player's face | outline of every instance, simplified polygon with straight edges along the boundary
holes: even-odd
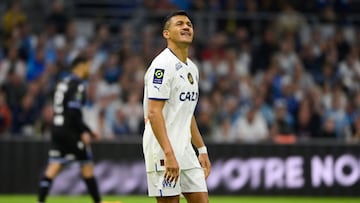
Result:
[[[84,62],[79,64],[74,68],[73,72],[81,78],[84,79],[88,79],[88,78],[90,74],[90,69],[89,64]]]
[[[169,40],[171,40],[177,43],[191,43],[193,39],[193,33],[194,35],[193,26],[191,22],[187,16],[177,15],[179,16],[174,16],[169,20],[169,24],[168,28],[164,31],[164,37]]]

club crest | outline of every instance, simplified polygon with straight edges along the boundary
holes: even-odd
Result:
[[[188,82],[189,80],[190,84],[193,84],[194,82],[194,80],[190,72],[189,72],[187,76],[188,78]]]

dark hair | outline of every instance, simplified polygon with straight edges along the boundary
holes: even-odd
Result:
[[[81,56],[78,57],[75,58],[75,60],[74,58],[71,64],[71,70],[74,70],[79,64],[84,63],[87,61],[85,57]]]
[[[176,11],[175,11],[166,16],[163,21],[163,29],[165,29],[166,24],[172,17],[177,16],[185,16],[189,18],[190,20],[190,17],[186,11],[182,10],[178,10]]]

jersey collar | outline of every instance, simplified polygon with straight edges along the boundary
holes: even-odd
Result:
[[[167,48],[179,61],[187,66],[189,64],[187,62],[185,63],[180,60],[171,49],[167,47]],[[186,61],[188,60],[187,58]]]

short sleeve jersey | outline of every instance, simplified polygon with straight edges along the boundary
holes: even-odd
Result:
[[[198,84],[199,76],[197,66],[188,58],[186,64],[182,62],[174,55],[170,49],[166,48],[155,58],[145,74],[144,87],[144,107],[145,127],[143,139],[143,147],[147,171],[163,170],[164,168],[161,160],[164,160],[164,154],[152,130],[151,125],[147,118],[148,108],[148,102],[150,99],[157,100],[165,100],[165,104],[163,109],[163,113],[167,134],[178,162],[181,169],[200,167],[199,163],[191,144],[191,134],[190,130],[191,120],[199,97]]]
[[[53,108],[54,112],[53,123],[53,131],[61,131],[72,132],[79,135],[87,128],[84,125],[81,111],[86,99],[85,96],[85,84],[81,80],[74,76],[69,76],[60,81],[57,85],[55,91],[54,95]]]

